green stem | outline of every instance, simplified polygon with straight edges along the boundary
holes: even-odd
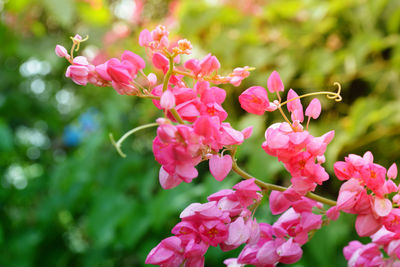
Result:
[[[268,190],[274,190],[282,192],[286,190],[287,190],[287,188],[273,184],[267,183],[257,179],[246,172],[240,168],[237,164],[235,160],[233,160],[232,169],[238,174],[242,177],[246,179],[250,179],[254,178],[255,179],[255,183],[261,187],[262,188]],[[336,202],[334,201],[320,196],[309,192],[305,196],[309,198],[317,201],[331,206],[335,206]]]
[[[160,100],[160,97],[159,96],[149,95],[144,95],[140,96],[137,96],[141,98],[146,98]]]
[[[121,149],[121,145],[125,139],[136,132],[144,129],[153,127],[158,126],[158,123],[149,123],[151,124],[147,124],[134,128],[127,132],[116,142],[111,132],[109,135],[110,139],[112,144],[113,144],[120,156],[125,158],[126,156],[127,155],[123,153]]]
[[[185,124],[183,120],[180,116],[178,112],[177,112],[175,108],[173,108],[169,110],[175,119],[181,124]]]
[[[281,114],[284,119],[290,126],[291,127],[292,127],[293,129],[292,124],[286,116],[281,107],[282,106],[278,106],[278,110],[279,110]]]
[[[164,93],[167,89],[170,78],[174,71],[174,63],[173,61],[176,55],[175,54],[169,55],[168,53],[169,63],[169,68],[164,78],[163,87],[163,91]],[[184,124],[184,122],[183,120],[178,113],[175,108],[173,108],[169,110],[173,116],[180,124]]]
[[[163,85],[163,92],[166,91],[168,86],[169,80],[174,71],[173,69],[174,67],[174,63],[173,61],[175,56],[173,55],[169,55],[169,68],[164,78]]]

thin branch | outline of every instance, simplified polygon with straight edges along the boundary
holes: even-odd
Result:
[[[125,158],[126,156],[127,155],[123,153],[121,149],[121,146],[124,140],[131,135],[138,131],[148,128],[158,126],[158,123],[149,123],[151,124],[147,124],[134,128],[127,132],[116,142],[111,132],[109,135],[109,137],[112,144],[113,144],[120,156]]]
[[[250,179],[254,178],[255,179],[255,183],[261,187],[262,188],[268,190],[274,190],[283,192],[284,191],[288,188],[281,186],[264,182],[252,176],[240,168],[237,164],[235,160],[233,160],[233,164],[232,167],[233,171],[234,171],[242,177],[246,179]],[[305,196],[309,198],[317,201],[331,206],[335,206],[336,205],[336,201],[331,200],[315,194],[308,192]]]

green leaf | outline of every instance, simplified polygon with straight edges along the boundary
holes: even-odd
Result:
[[[75,17],[75,4],[73,0],[42,0],[42,2],[47,11],[50,15],[50,17],[65,27],[72,25],[73,21]]]

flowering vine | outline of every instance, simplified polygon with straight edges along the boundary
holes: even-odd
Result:
[[[278,110],[283,118],[282,122],[270,125],[265,132],[265,140],[261,146],[267,154],[277,158],[291,175],[289,188],[263,182],[240,168],[237,163],[237,149],[252,133],[252,126],[238,131],[225,120],[229,117],[222,105],[227,93],[215,85],[228,83],[238,87],[254,68],[247,66],[236,68],[229,74],[223,75],[219,74],[220,62],[211,53],[200,59],[194,58],[181,62],[181,55],[190,55],[192,48],[190,41],[183,39],[171,42],[167,28],[158,25],[153,31],[143,30],[139,37],[139,45],[145,48],[147,57],[154,67],[164,73],[161,80],[153,73],[144,73],[146,62],[142,57],[128,50],[123,52],[120,58],[112,58],[102,64],[93,65],[85,57],[72,55],[86,39],[78,35],[71,38],[73,43],[70,53],[63,46],[57,45],[55,51],[57,56],[67,59],[70,64],[65,75],[79,85],[111,86],[119,94],[151,99],[155,107],[165,114],[154,122],[134,128],[117,140],[110,134],[111,141],[120,155],[125,157],[121,147],[124,140],[135,132],[150,127],[157,127],[157,134],[153,141],[153,151],[156,161],[160,164],[159,181],[162,188],[169,189],[178,186],[181,182],[189,183],[198,176],[197,165],[203,161],[208,161],[210,173],[218,181],[223,181],[232,170],[245,179],[229,189],[224,189],[209,196],[206,203],[192,203],[180,215],[181,220],[172,230],[172,236],[163,240],[151,250],[145,263],[163,266],[204,266],[204,256],[209,246],[219,246],[223,252],[244,246],[237,258],[224,260],[227,266],[243,266],[247,264],[258,266],[274,266],[279,263],[289,264],[297,262],[302,256],[302,247],[318,229],[339,217],[340,211],[357,215],[355,227],[359,236],[371,236],[371,243],[365,245],[353,240],[343,251],[349,266],[400,266],[400,197],[399,188],[393,181],[397,176],[397,168],[394,163],[388,170],[373,162],[372,153],[368,152],[361,157],[353,154],[334,164],[335,174],[339,180],[346,180],[341,187],[336,202],[313,193],[317,186],[328,180],[329,176],[324,167],[326,148],[334,137],[334,130],[319,136],[313,136],[308,130],[311,119],[317,119],[321,112],[321,104],[317,97],[313,99],[304,111],[300,98],[318,95],[323,95],[335,101],[341,101],[341,86],[336,82],[337,92],[325,91],[299,95],[290,88],[285,101],[280,94],[286,90],[278,72],[272,72],[267,81],[267,90],[261,86],[253,86],[244,91],[239,97],[240,106],[247,112],[258,115]],[[272,214],[281,214],[278,220],[271,225],[256,220],[254,213],[263,197],[269,197],[269,204]],[[271,101],[268,91],[277,98]],[[323,204],[332,206],[327,210]]]

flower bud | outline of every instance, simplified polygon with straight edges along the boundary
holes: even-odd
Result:
[[[273,71],[271,75],[269,77],[267,82],[267,86],[270,92],[272,93],[282,91],[284,91],[284,86],[278,73],[279,72]]]
[[[64,47],[60,45],[56,45],[55,52],[58,57],[70,58],[69,57],[69,55],[65,47]]]

